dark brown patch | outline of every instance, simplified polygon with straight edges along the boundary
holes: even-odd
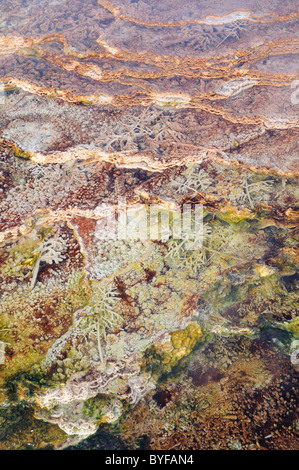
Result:
[[[131,305],[133,300],[131,296],[129,296],[126,292],[126,287],[123,281],[118,277],[115,278],[115,283],[120,296],[122,300],[124,300],[127,304]]]
[[[145,269],[146,275],[146,282],[148,283],[155,277],[156,273],[156,271],[148,269]]]
[[[204,371],[203,370],[202,366],[198,363],[197,362],[193,364],[192,369],[189,370],[188,375],[188,376],[192,378],[192,381],[194,385],[198,387],[207,385],[214,382],[219,382],[223,376],[220,371],[216,368],[211,367]]]

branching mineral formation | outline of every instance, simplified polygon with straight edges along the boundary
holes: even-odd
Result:
[[[299,17],[294,0],[280,2],[175,0],[49,1],[2,0],[0,10],[0,449],[193,449],[298,449],[299,420],[296,414],[299,339],[298,304],[298,194]]]

